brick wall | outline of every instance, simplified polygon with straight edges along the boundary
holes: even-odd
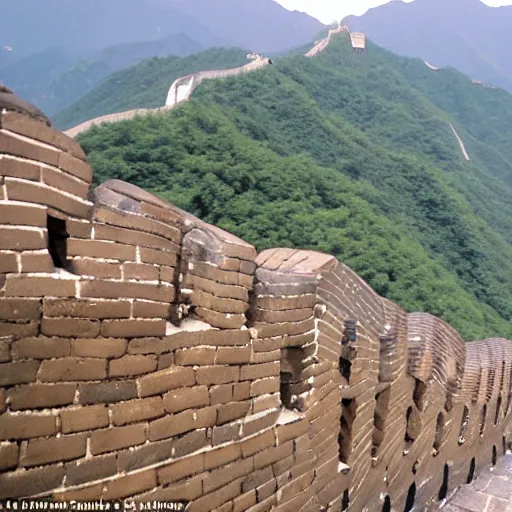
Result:
[[[362,279],[332,256],[309,251],[273,249],[257,254],[253,246],[127,183],[111,180],[91,190],[91,170],[79,145],[32,116],[0,90],[0,101],[7,105],[0,118],[0,498],[47,496],[57,499],[128,498],[190,501],[189,511],[297,511],[384,510],[423,506],[467,480],[473,464],[477,472],[492,463],[511,442],[512,341],[496,339],[464,343],[455,331],[439,319],[425,314],[410,314],[375,293]]]

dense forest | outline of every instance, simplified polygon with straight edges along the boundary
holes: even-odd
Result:
[[[512,95],[475,85],[468,78],[452,70],[432,71],[419,60],[400,58],[369,43],[366,57],[353,52],[346,34],[336,38],[326,51],[313,59],[294,54],[274,60],[274,66],[236,78],[203,82],[188,102],[167,113],[94,128],[79,137],[94,169],[96,182],[115,177],[136,184],[254,244],[259,249],[282,246],[308,248],[333,254],[360,274],[378,292],[412,311],[427,311],[446,319],[468,340],[493,336],[512,337],[512,150],[507,142],[511,133]],[[465,144],[472,161],[465,161],[449,124],[454,126]],[[124,109],[147,105],[125,98]]]

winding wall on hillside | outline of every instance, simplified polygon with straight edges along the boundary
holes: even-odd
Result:
[[[92,171],[79,144],[51,127],[42,113],[0,90],[0,306],[0,499],[35,496],[69,500],[134,498],[138,500],[184,500],[189,512],[340,511],[400,511],[427,504],[493,462],[512,441],[511,420],[512,342],[501,338],[464,343],[456,331],[439,319],[424,313],[408,314],[397,305],[377,295],[357,274],[329,254],[277,247],[258,254],[253,246],[127,183],[113,179],[92,190]]]
[[[272,60],[255,53],[246,55],[252,62],[237,68],[222,70],[204,71],[179,78],[170,86],[164,107],[149,109],[136,109],[120,113],[104,115],[84,122],[64,132],[67,136],[74,138],[91,128],[92,126],[132,119],[139,115],[146,115],[171,109],[178,104],[184,101],[188,101],[196,87],[204,80],[224,78],[258,70],[270,64]],[[334,35],[346,31],[350,33],[348,28],[340,25],[338,28],[329,30],[327,37],[316,43],[312,49],[304,55],[308,57],[316,56],[326,48]],[[363,33],[351,33],[351,40],[354,50],[364,54],[366,41]]]

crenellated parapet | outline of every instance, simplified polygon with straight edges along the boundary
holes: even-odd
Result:
[[[456,331],[440,319],[424,313],[409,313],[374,292],[356,273],[332,256],[312,251],[278,248],[258,253],[252,245],[128,183],[112,179],[92,189],[92,171],[79,144],[50,127],[45,115],[5,91],[0,91],[0,337],[0,498],[49,497],[57,500],[90,499],[182,500],[191,512],[234,511],[400,511],[428,505],[495,462],[512,441],[511,418],[512,342],[501,338],[464,343]]]

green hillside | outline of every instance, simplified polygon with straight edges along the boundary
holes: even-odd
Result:
[[[98,86],[90,91],[77,101],[62,111],[53,118],[55,126],[62,130],[68,129],[92,118],[111,113],[120,112],[136,108],[152,108],[162,106],[165,102],[170,85],[179,77],[205,70],[223,69],[247,64],[247,51],[236,49],[226,49],[214,48],[186,57],[171,56],[164,58],[154,57],[112,74]]]
[[[151,190],[181,207],[246,239],[260,249],[281,246],[309,248],[334,254],[364,277],[377,291],[411,311],[428,311],[449,321],[466,339],[512,335],[512,173],[505,140],[511,135],[512,97],[498,90],[478,88],[455,72],[421,77],[426,68],[421,61],[397,57],[369,43],[366,57],[353,53],[346,35],[337,38],[322,55],[309,59],[297,54],[281,58],[263,71],[221,81],[206,81],[195,91],[192,101],[166,113],[92,129],[80,137],[99,181],[116,177]],[[466,144],[471,161],[466,161],[448,123],[452,123]],[[473,103],[477,105],[471,115],[465,112]],[[473,94],[486,94],[486,102]]]

